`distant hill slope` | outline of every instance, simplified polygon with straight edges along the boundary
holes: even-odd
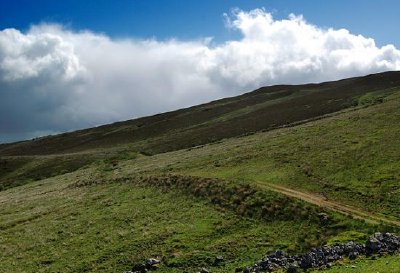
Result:
[[[83,130],[46,137],[34,140],[0,145],[0,155],[38,155],[62,153],[79,152],[91,149],[112,147],[118,145],[128,144],[135,150],[148,154],[155,154],[208,143],[222,139],[241,135],[256,131],[267,130],[306,120],[312,119],[347,108],[355,104],[360,96],[372,91],[382,90],[400,86],[400,72],[386,72],[360,77],[317,84],[293,85],[280,85],[268,87],[264,87],[237,97],[228,98],[176,111],[135,119]]]

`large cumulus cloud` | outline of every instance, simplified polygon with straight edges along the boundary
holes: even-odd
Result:
[[[74,129],[170,110],[248,91],[263,85],[286,83],[292,84],[330,80],[388,70],[398,70],[400,66],[400,52],[392,45],[377,47],[373,39],[351,34],[347,29],[323,29],[309,23],[301,16],[290,15],[286,20],[274,20],[271,14],[261,9],[246,12],[238,10],[226,16],[226,26],[243,34],[240,39],[215,45],[210,38],[193,41],[170,40],[166,41],[125,39],[117,40],[89,31],[75,32],[58,25],[43,24],[31,27],[25,34],[15,29],[6,29],[0,32],[0,142]]]

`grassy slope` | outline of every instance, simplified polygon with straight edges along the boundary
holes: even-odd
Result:
[[[31,155],[67,153],[128,144],[137,151],[153,154],[185,148],[208,143],[229,137],[233,137],[261,130],[268,130],[289,124],[319,117],[325,114],[335,112],[353,105],[355,100],[368,92],[400,86],[400,72],[386,72],[368,76],[318,84],[296,85],[283,85],[261,88],[255,91],[236,97],[224,99],[201,105],[175,111],[78,131],[34,140],[4,145],[0,145],[0,155]]]
[[[144,157],[134,163],[137,167],[126,166],[128,174],[146,170],[150,166],[158,166],[151,172],[172,172],[192,175],[249,181],[274,183],[319,194],[328,198],[376,212],[382,213],[389,217],[398,218],[400,214],[400,189],[398,183],[400,176],[400,143],[398,137],[400,133],[400,93],[392,89],[383,102],[372,106],[291,128],[287,128],[240,138],[224,140],[221,143],[149,157]]]
[[[53,156],[32,157],[28,156],[18,157],[0,157],[0,191],[5,189],[22,185],[27,183],[62,174],[72,172],[95,161],[113,156],[113,153],[95,153],[91,154],[77,154]]]
[[[216,255],[224,255],[227,259],[226,266],[212,268],[217,272],[232,272],[236,266],[249,265],[268,251],[278,248],[296,251],[324,242],[355,238],[349,231],[357,229],[362,235],[384,227],[371,226],[330,213],[335,222],[327,226],[312,219],[300,218],[307,210],[303,203],[288,201],[284,207],[275,207],[279,215],[293,213],[293,217],[264,217],[263,211],[258,215],[260,205],[252,208],[252,204],[265,201],[245,197],[238,200],[239,207],[231,206],[235,196],[241,196],[238,191],[229,192],[234,181],[244,181],[260,191],[259,185],[266,181],[324,195],[331,199],[385,214],[389,217],[398,218],[400,201],[398,182],[400,145],[399,141],[400,93],[396,90],[388,90],[362,96],[359,100],[361,105],[374,105],[295,127],[224,140],[217,143],[151,156],[136,153],[133,146],[121,154],[118,149],[71,156],[96,162],[91,167],[48,179],[40,179],[77,169],[69,155],[60,156],[2,158],[8,163],[2,163],[2,175],[12,182],[16,178],[23,182],[27,179],[40,180],[26,185],[0,192],[0,262],[0,272],[121,272],[130,268],[133,263],[151,256],[163,256],[167,262],[159,272],[180,272],[188,267],[191,273],[201,265],[209,266]],[[154,182],[136,183],[130,179],[139,175],[165,176],[170,173],[222,178],[233,181],[222,187],[223,195],[206,196],[207,189],[198,197],[194,191],[177,186],[170,187]],[[356,261],[356,268],[336,267],[327,272],[376,272],[377,267],[383,272],[392,272],[399,265],[398,257]],[[283,197],[265,191],[266,202]],[[245,213],[241,213],[240,204],[245,204]],[[128,179],[129,183],[114,182]],[[311,215],[319,211],[311,209]]]
[[[321,231],[323,227],[312,221],[291,219],[266,221],[238,216],[232,210],[219,208],[204,199],[186,195],[177,190],[163,191],[159,188],[128,183],[111,183],[76,186],[81,182],[102,179],[96,171],[86,170],[35,182],[1,192],[0,197],[1,210],[0,215],[0,272],[122,272],[129,269],[135,263],[149,257],[162,257],[165,263],[159,272],[181,272],[186,269],[192,272],[202,266],[211,267],[216,255],[225,255],[226,265],[213,268],[215,272],[232,272],[236,266],[248,265],[263,254],[277,248],[292,249],[294,245],[300,246],[323,235]],[[113,175],[108,170],[104,176]]]

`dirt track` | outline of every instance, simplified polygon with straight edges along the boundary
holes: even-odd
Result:
[[[338,212],[348,215],[350,215],[355,218],[364,220],[373,223],[377,224],[381,222],[391,225],[400,226],[400,221],[392,220],[380,215],[376,215],[369,212],[364,211],[358,208],[346,205],[341,204],[333,201],[328,200],[324,197],[313,194],[303,192],[295,190],[282,186],[259,181],[256,182],[259,187],[275,191],[291,197],[295,197],[304,201],[310,203]]]

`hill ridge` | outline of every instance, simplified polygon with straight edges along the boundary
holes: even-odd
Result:
[[[132,149],[150,154],[170,151],[205,144],[225,138],[233,137],[252,132],[277,128],[284,125],[321,116],[348,108],[356,104],[359,97],[371,92],[400,86],[400,72],[393,71],[328,82],[297,85],[277,85],[265,87],[234,97],[225,98],[207,103],[136,119],[119,122],[57,135],[44,137],[33,140],[7,144],[0,144],[0,155],[38,155],[43,154],[66,153],[94,149],[100,147],[113,147],[121,145],[131,145]]]

